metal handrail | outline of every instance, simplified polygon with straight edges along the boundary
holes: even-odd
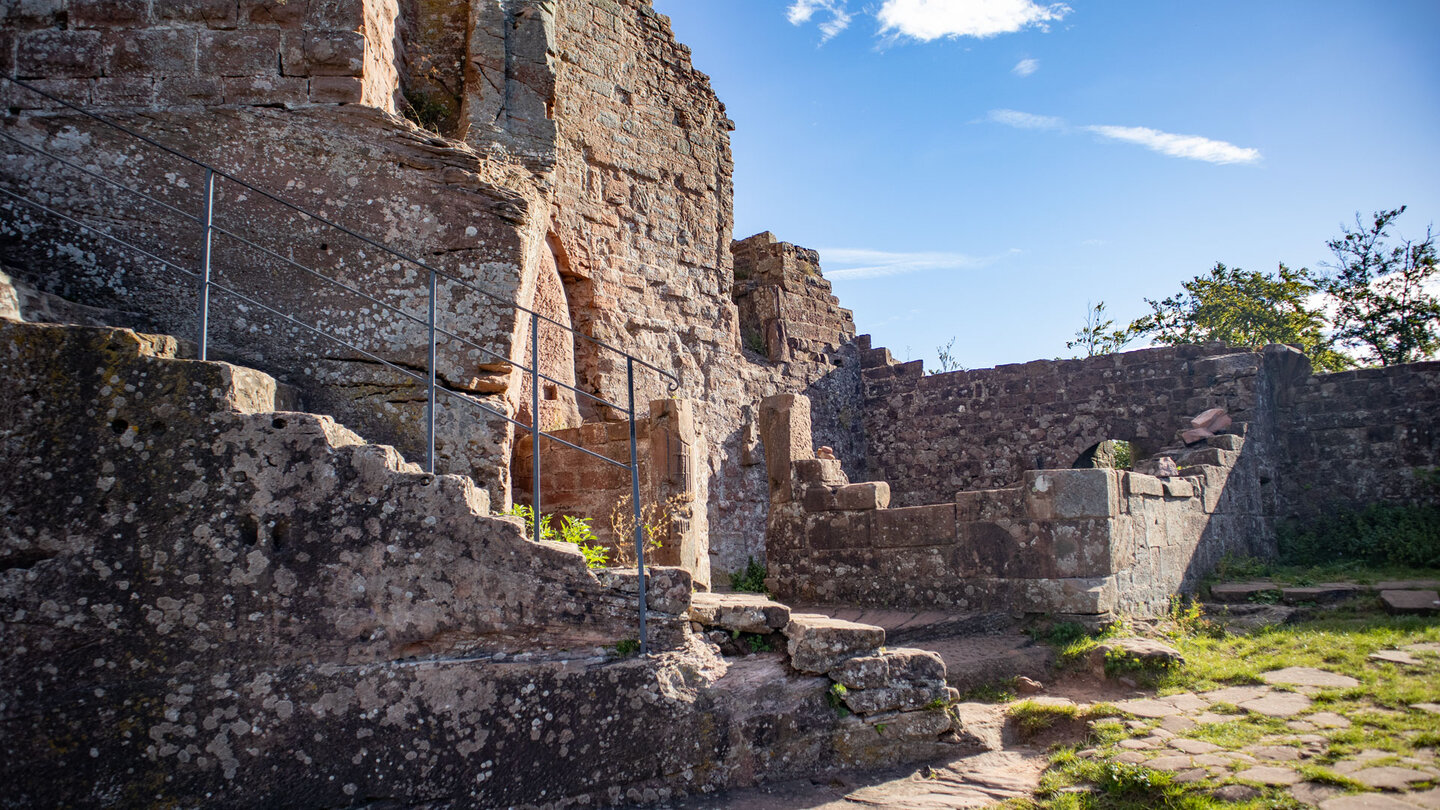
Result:
[[[233,297],[307,331],[348,348],[426,386],[426,471],[435,473],[435,429],[437,394],[442,392],[528,431],[532,437],[532,536],[538,541],[542,537],[540,436],[630,472],[639,591],[639,641],[642,654],[648,654],[646,578],[639,484],[634,376],[636,364],[660,374],[671,392],[678,389],[680,381],[674,374],[552,318],[476,286],[344,226],[287,201],[277,195],[169,147],[153,139],[15,78],[0,77],[18,86],[204,170],[203,214],[198,217],[132,187],[0,131],[1,138],[195,222],[204,229],[199,272],[186,268],[69,215],[0,186],[0,193],[36,208],[200,281],[198,292],[198,359],[207,360],[211,290]],[[213,239],[216,234],[236,241],[428,329],[426,375],[401,366],[225,285],[212,277]],[[236,184],[301,215],[429,272],[427,317],[422,318],[217,225],[215,192],[217,178]],[[531,423],[525,424],[463,392],[438,385],[437,346],[440,337],[475,349],[520,369],[531,377]],[[439,278],[530,316],[531,358],[528,367],[437,325],[438,282]],[[540,429],[540,380],[555,384],[627,414],[629,431],[629,463],[623,463],[570,442]],[[542,320],[626,359],[627,406],[621,405],[539,372],[539,328]]]

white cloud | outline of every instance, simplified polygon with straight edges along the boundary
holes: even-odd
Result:
[[[1085,129],[1106,138],[1137,144],[1157,152],[1171,156],[1203,161],[1216,164],[1255,163],[1262,157],[1257,149],[1240,147],[1226,142],[1193,135],[1178,135],[1144,127],[1104,126],[1090,126]]]
[[[794,0],[787,9],[787,19],[793,25],[803,25],[811,21],[817,12],[829,13],[829,19],[819,24],[822,44],[849,27],[852,16],[846,9],[845,0]]]
[[[1032,58],[1026,58],[1019,61],[1012,69],[1012,73],[1021,77],[1027,77],[1036,72],[1039,68],[1039,60]]]
[[[823,249],[819,250],[825,277],[834,280],[852,280],[876,278],[926,271],[972,269],[984,266],[992,262],[993,258],[974,257],[959,253],[937,252],[892,252],[862,249]]]
[[[1007,109],[994,109],[987,114],[988,121],[1022,129],[1062,129],[1066,127],[1064,120],[1057,117],[1038,115]]]
[[[1102,125],[1092,125],[1080,128],[1105,138],[1139,145],[1165,155],[1217,164],[1250,164],[1258,162],[1262,156],[1258,149],[1237,146],[1228,142],[1192,135],[1179,135],[1149,128]],[[987,113],[985,120],[1019,129],[1071,131],[1064,119],[1007,109],[994,109]]]
[[[878,13],[882,33],[908,37],[926,42],[948,37],[965,37],[986,38],[1000,34],[1013,33],[1031,27],[1045,29],[1048,23],[1062,19],[1072,10],[1062,3],[1044,4],[1029,0],[885,0]]]

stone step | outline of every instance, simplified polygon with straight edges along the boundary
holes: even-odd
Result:
[[[810,604],[792,604],[792,609],[800,612],[822,614],[844,620],[877,626],[886,630],[887,643],[918,646],[912,642],[933,638],[994,634],[1012,629],[1015,623],[1009,613],[992,611],[960,612],[951,611],[853,607],[849,606]]]
[[[1036,643],[1027,636],[1017,633],[935,639],[913,642],[915,647],[937,653],[945,664],[946,680],[949,685],[963,693],[982,686],[1001,683],[1021,676],[1044,682],[1049,679],[1055,656],[1054,650],[1047,645]]]
[[[1440,592],[1433,590],[1382,590],[1379,595],[1385,609],[1388,613],[1400,615],[1429,615],[1440,614]]]
[[[918,649],[897,648],[885,650],[876,654],[850,658],[829,671],[829,677],[843,688],[840,698],[851,711],[864,715],[895,711],[911,711],[928,707],[935,708],[938,701],[946,701],[948,697],[945,663],[937,653]]]
[[[791,618],[791,608],[760,594],[738,593],[693,593],[689,611],[690,620],[710,629],[718,629],[733,632],[767,634],[784,630]]]
[[[1229,603],[1243,603],[1253,601],[1256,597],[1266,594],[1273,594],[1278,598],[1281,591],[1281,586],[1268,580],[1260,580],[1238,583],[1223,583],[1212,585],[1210,589],[1211,599],[1216,602]]]
[[[875,653],[885,642],[885,631],[881,627],[836,619],[822,614],[792,613],[789,622],[783,631],[788,639],[787,649],[792,667],[799,671],[819,674],[828,672],[850,658]]]

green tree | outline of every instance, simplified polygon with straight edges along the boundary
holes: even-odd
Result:
[[[1087,304],[1087,315],[1085,325],[1075,333],[1075,340],[1066,342],[1067,349],[1084,349],[1086,357],[1090,357],[1117,352],[1136,337],[1128,329],[1114,330],[1114,321],[1106,317],[1105,303],[1102,301],[1093,305]]]
[[[1320,287],[1335,300],[1334,337],[1338,344],[1362,352],[1364,361],[1386,365],[1423,360],[1440,348],[1440,300],[1425,290],[1426,283],[1437,276],[1437,257],[1432,229],[1428,227],[1423,241],[1399,239],[1397,244],[1388,243],[1390,226],[1406,207],[1375,213],[1369,227],[1356,214],[1356,229],[1344,228],[1343,237],[1327,242],[1338,263],[1328,266],[1332,274],[1320,280]]]
[[[1246,271],[1219,263],[1206,275],[1198,276],[1182,285],[1182,292],[1158,302],[1145,299],[1153,312],[1131,323],[1127,333],[1136,336],[1151,336],[1156,342],[1173,345],[1218,341],[1253,349],[1271,343],[1296,344],[1310,359],[1316,369],[1328,371],[1342,370],[1351,364],[1347,357],[1335,351],[1325,332],[1326,321],[1322,312],[1307,302],[1321,289],[1308,269],[1291,269],[1282,263],[1275,274]]]

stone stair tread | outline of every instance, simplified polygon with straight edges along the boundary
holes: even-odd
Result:
[[[937,653],[945,663],[947,683],[961,691],[1022,676],[1043,680],[1048,679],[1055,652],[1050,647],[1036,643],[1028,637],[1014,633],[935,639],[912,642],[913,647]]]
[[[793,613],[783,632],[788,637],[787,648],[793,668],[804,672],[825,673],[851,658],[876,652],[885,642],[885,630],[877,626],[858,623],[821,614]]]
[[[730,631],[765,634],[783,630],[791,620],[791,608],[773,600],[762,594],[738,593],[714,593],[700,592],[692,595],[689,613],[690,619],[707,627],[719,628]]]
[[[1418,615],[1427,615],[1440,613],[1440,593],[1434,590],[1416,590],[1395,589],[1380,591],[1380,598],[1386,611],[1393,614]]]

